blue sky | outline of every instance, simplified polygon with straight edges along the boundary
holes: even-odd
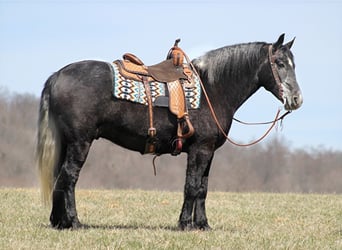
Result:
[[[286,42],[297,37],[292,50],[295,56],[297,80],[302,89],[304,100],[303,106],[285,119],[282,129],[271,133],[283,139],[292,147],[308,149],[320,147],[342,151],[342,1],[336,0],[238,1],[201,1],[197,0],[169,1],[128,1],[50,0],[0,0],[0,88],[19,93],[30,93],[39,96],[44,83],[50,74],[69,63],[85,59],[95,59],[112,62],[126,52],[131,52],[139,56],[147,64],[153,64],[163,59],[176,38],[182,38],[180,45],[192,58],[199,56],[208,50],[236,43],[259,41],[274,42],[281,33],[286,33]],[[263,121],[272,119],[281,103],[268,92],[262,89],[250,98],[236,114],[237,118],[248,121]],[[229,134],[234,140],[245,142],[258,138],[268,127],[246,127],[235,123]]]

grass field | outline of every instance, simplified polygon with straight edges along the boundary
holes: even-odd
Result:
[[[196,231],[181,232],[177,230],[177,222],[182,202],[182,193],[172,192],[130,190],[77,190],[77,197],[78,214],[81,222],[87,226],[83,229],[58,231],[49,227],[49,209],[41,204],[38,189],[0,189],[0,249],[179,249],[342,249],[342,195],[290,194],[246,193],[232,193],[210,192],[207,199],[207,213],[212,230],[208,232]]]

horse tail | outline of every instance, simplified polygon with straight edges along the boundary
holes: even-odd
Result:
[[[52,193],[54,182],[54,173],[57,166],[59,160],[60,142],[58,138],[58,133],[55,121],[52,113],[50,107],[51,87],[55,84],[57,77],[56,73],[49,77],[45,84],[41,97],[38,122],[38,128],[36,156],[40,180],[42,201],[47,205],[51,203],[52,199]]]

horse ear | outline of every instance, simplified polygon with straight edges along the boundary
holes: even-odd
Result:
[[[280,35],[278,39],[273,45],[274,51],[275,51],[280,48],[280,45],[281,47],[284,41],[285,34],[284,33]]]
[[[291,48],[294,42],[296,37],[294,37],[292,41],[291,41],[284,45],[287,47],[289,48],[287,49],[291,49]]]

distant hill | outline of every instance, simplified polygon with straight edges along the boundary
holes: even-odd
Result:
[[[274,137],[266,143],[262,143],[248,148],[239,148],[226,143],[215,155],[210,175],[209,186],[210,190],[231,191],[297,192],[323,192],[342,193],[342,152],[329,150],[321,148],[290,150],[285,140]],[[153,176],[152,156],[144,155],[126,150],[104,140],[100,139],[94,143],[80,176],[79,187],[88,188],[131,188],[163,190],[183,190],[185,178],[186,158],[185,154],[175,157],[169,155],[161,156],[156,160],[157,168],[157,176]],[[39,186],[36,171],[35,156],[36,133],[39,102],[38,98],[29,94],[10,94],[0,88],[0,186],[21,187]]]

